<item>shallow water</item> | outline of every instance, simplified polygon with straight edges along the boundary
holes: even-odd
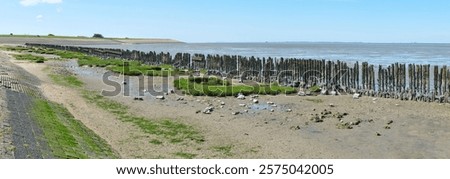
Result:
[[[90,46],[92,47],[115,48],[133,50],[137,50],[146,52],[150,51],[161,52],[169,52],[174,55],[175,53],[182,52],[186,53],[215,54],[240,55],[249,57],[252,56],[259,57],[294,58],[340,60],[349,62],[362,61],[367,61],[373,64],[379,64],[386,65],[394,62],[439,65],[450,65],[450,44],[434,44],[412,43],[319,43],[298,42],[294,43],[181,43],[159,44],[114,45],[98,46]]]

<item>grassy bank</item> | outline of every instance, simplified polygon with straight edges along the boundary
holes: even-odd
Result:
[[[50,148],[54,157],[59,158],[117,158],[117,156],[106,142],[92,131],[86,127],[79,121],[74,118],[63,106],[40,99],[36,99],[33,105],[32,114],[40,128],[42,129],[44,136],[47,140]]]
[[[99,107],[116,115],[118,119],[124,122],[131,123],[139,128],[144,132],[148,134],[156,136],[158,139],[151,140],[150,142],[156,144],[160,144],[165,141],[171,143],[183,143],[192,141],[198,143],[204,142],[204,137],[196,130],[191,126],[169,119],[164,119],[158,120],[148,119],[144,117],[135,116],[129,113],[128,112],[128,107],[124,105],[104,97],[103,96],[91,91],[84,91],[83,96],[90,102],[95,104]]]
[[[254,94],[274,95],[281,94],[290,94],[296,92],[295,88],[290,87],[280,86],[276,84],[272,84],[268,85],[266,84],[244,85],[232,85],[230,82],[219,79],[213,77],[208,78],[196,77],[189,78],[182,78],[174,80],[174,85],[177,89],[182,90],[187,94],[197,96],[235,96],[241,93],[245,95]]]
[[[0,37],[20,38],[54,38],[71,39],[84,39],[82,40],[89,39],[93,39],[93,38],[81,36],[60,36],[51,34],[43,35],[35,35],[17,34],[12,34],[14,35],[8,34],[0,34]]]

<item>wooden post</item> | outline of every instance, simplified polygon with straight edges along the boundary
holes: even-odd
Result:
[[[345,67],[345,87],[348,88],[350,83],[350,73],[348,63],[346,63],[344,69]]]
[[[393,91],[394,91],[394,82],[393,84],[394,80],[393,76],[394,72],[394,68],[393,66],[395,65],[390,65],[388,68],[388,77],[387,75],[388,81],[388,89],[389,87],[388,91],[389,93]]]
[[[442,68],[442,77],[441,75],[442,83],[443,83],[442,86],[442,94],[446,93],[448,89],[447,88],[448,83],[447,74],[447,67],[445,64]]]
[[[412,64],[408,64],[408,76],[409,82],[408,87],[410,91],[411,93],[413,89],[413,80],[412,67],[413,65]]]
[[[444,102],[448,103],[449,102],[450,88],[450,70],[448,69],[447,68],[446,75],[446,89],[447,89],[444,97],[444,99],[445,97]]]
[[[360,75],[362,76],[361,80],[362,86],[362,90],[365,90],[366,86],[365,88],[366,73],[365,70],[366,70],[365,66],[365,62],[362,62],[361,67],[362,74]]]
[[[366,74],[365,79],[366,77],[365,82],[365,91],[371,90],[370,89],[370,68],[368,62],[365,62],[365,72]]]
[[[426,94],[429,94],[430,92],[430,85],[431,87],[430,80],[430,65],[428,64],[429,65],[425,65],[425,80],[424,78],[425,84]]]
[[[399,89],[400,85],[399,84],[400,74],[399,67],[399,63],[395,63],[394,68],[394,83],[395,91],[397,94],[400,90]]]
[[[423,71],[424,71],[425,68],[424,65],[419,65],[418,72],[418,84],[420,93],[423,95],[425,92],[424,77],[425,79],[424,75],[425,76]]]
[[[434,85],[433,83],[434,87],[434,93],[438,93],[438,89],[439,73],[439,68],[436,64],[434,67],[434,72],[433,81]]]
[[[374,65],[370,65],[369,70],[369,74],[370,78],[369,76],[370,88],[368,89],[372,90],[375,90],[375,74]]]
[[[378,86],[378,91],[381,92],[383,88],[382,85],[382,80],[383,80],[382,76],[382,72],[383,68],[382,70],[382,65],[379,65],[378,68],[378,82],[377,80]]]
[[[403,87],[403,91],[406,92],[407,86],[406,85],[407,81],[406,76],[406,64],[403,64],[402,72],[404,73],[402,73],[403,77],[403,85],[402,83]]]
[[[325,60],[321,60],[321,74],[322,82],[323,84],[327,84],[326,68],[326,62]]]
[[[418,81],[417,84],[419,91],[422,95],[425,93],[425,89],[423,83],[424,85],[423,78],[424,80],[423,69],[424,69],[423,65],[418,65],[417,72],[418,77],[417,78]]]
[[[382,73],[382,81],[383,89],[384,97],[386,97],[385,95],[388,89],[388,67],[384,67]]]

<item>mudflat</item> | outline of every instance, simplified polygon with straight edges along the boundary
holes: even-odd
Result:
[[[1,51],[1,60],[7,61],[35,76],[41,82],[36,85],[47,99],[63,105],[77,119],[105,140],[123,158],[276,158],[289,159],[312,158],[358,158],[450,158],[450,130],[450,104],[445,104],[405,101],[367,97],[353,99],[351,95],[333,96],[288,96],[284,95],[270,96],[247,96],[243,100],[232,97],[198,97],[182,95],[181,93],[167,94],[163,100],[143,91],[150,89],[160,92],[163,87],[173,89],[173,79],[161,77],[144,78],[145,84],[139,84],[139,77],[131,77],[126,85],[122,83],[123,75],[110,78],[131,91],[129,96],[122,94],[103,97],[126,107],[129,114],[150,121],[168,120],[189,126],[203,137],[202,142],[185,142],[177,143],[166,141],[156,134],[146,133],[139,125],[122,120],[115,113],[102,108],[83,97],[84,90],[97,94],[101,91],[114,89],[103,81],[102,77],[106,70],[102,68],[78,67],[75,60],[57,61],[47,61],[41,64],[14,60],[7,52]],[[55,83],[48,75],[54,72],[64,71],[77,77],[84,85],[79,89]],[[209,114],[202,113],[208,106],[214,108]],[[143,100],[134,100],[138,97]]]

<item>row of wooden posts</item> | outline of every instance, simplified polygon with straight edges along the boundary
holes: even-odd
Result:
[[[152,65],[169,64],[179,68],[194,70],[206,69],[209,74],[228,76],[226,77],[236,77],[242,80],[252,80],[263,83],[277,82],[283,85],[293,85],[298,84],[302,87],[308,87],[318,85],[323,89],[322,93],[327,94],[333,91],[340,93],[361,93],[364,95],[391,98],[397,98],[403,100],[429,101],[448,102],[448,98],[450,90],[450,70],[445,65],[441,66],[436,65],[432,66],[428,64],[404,64],[396,63],[389,65],[380,65],[376,66],[367,62],[350,62],[339,61],[306,59],[288,58],[271,58],[247,57],[235,55],[222,55],[178,53],[173,56],[169,53],[163,53],[134,51],[119,49],[113,49],[67,46],[43,44],[27,44],[25,45],[36,47],[41,47],[80,52],[90,55],[94,55],[105,59],[116,58],[139,61],[143,63]]]

